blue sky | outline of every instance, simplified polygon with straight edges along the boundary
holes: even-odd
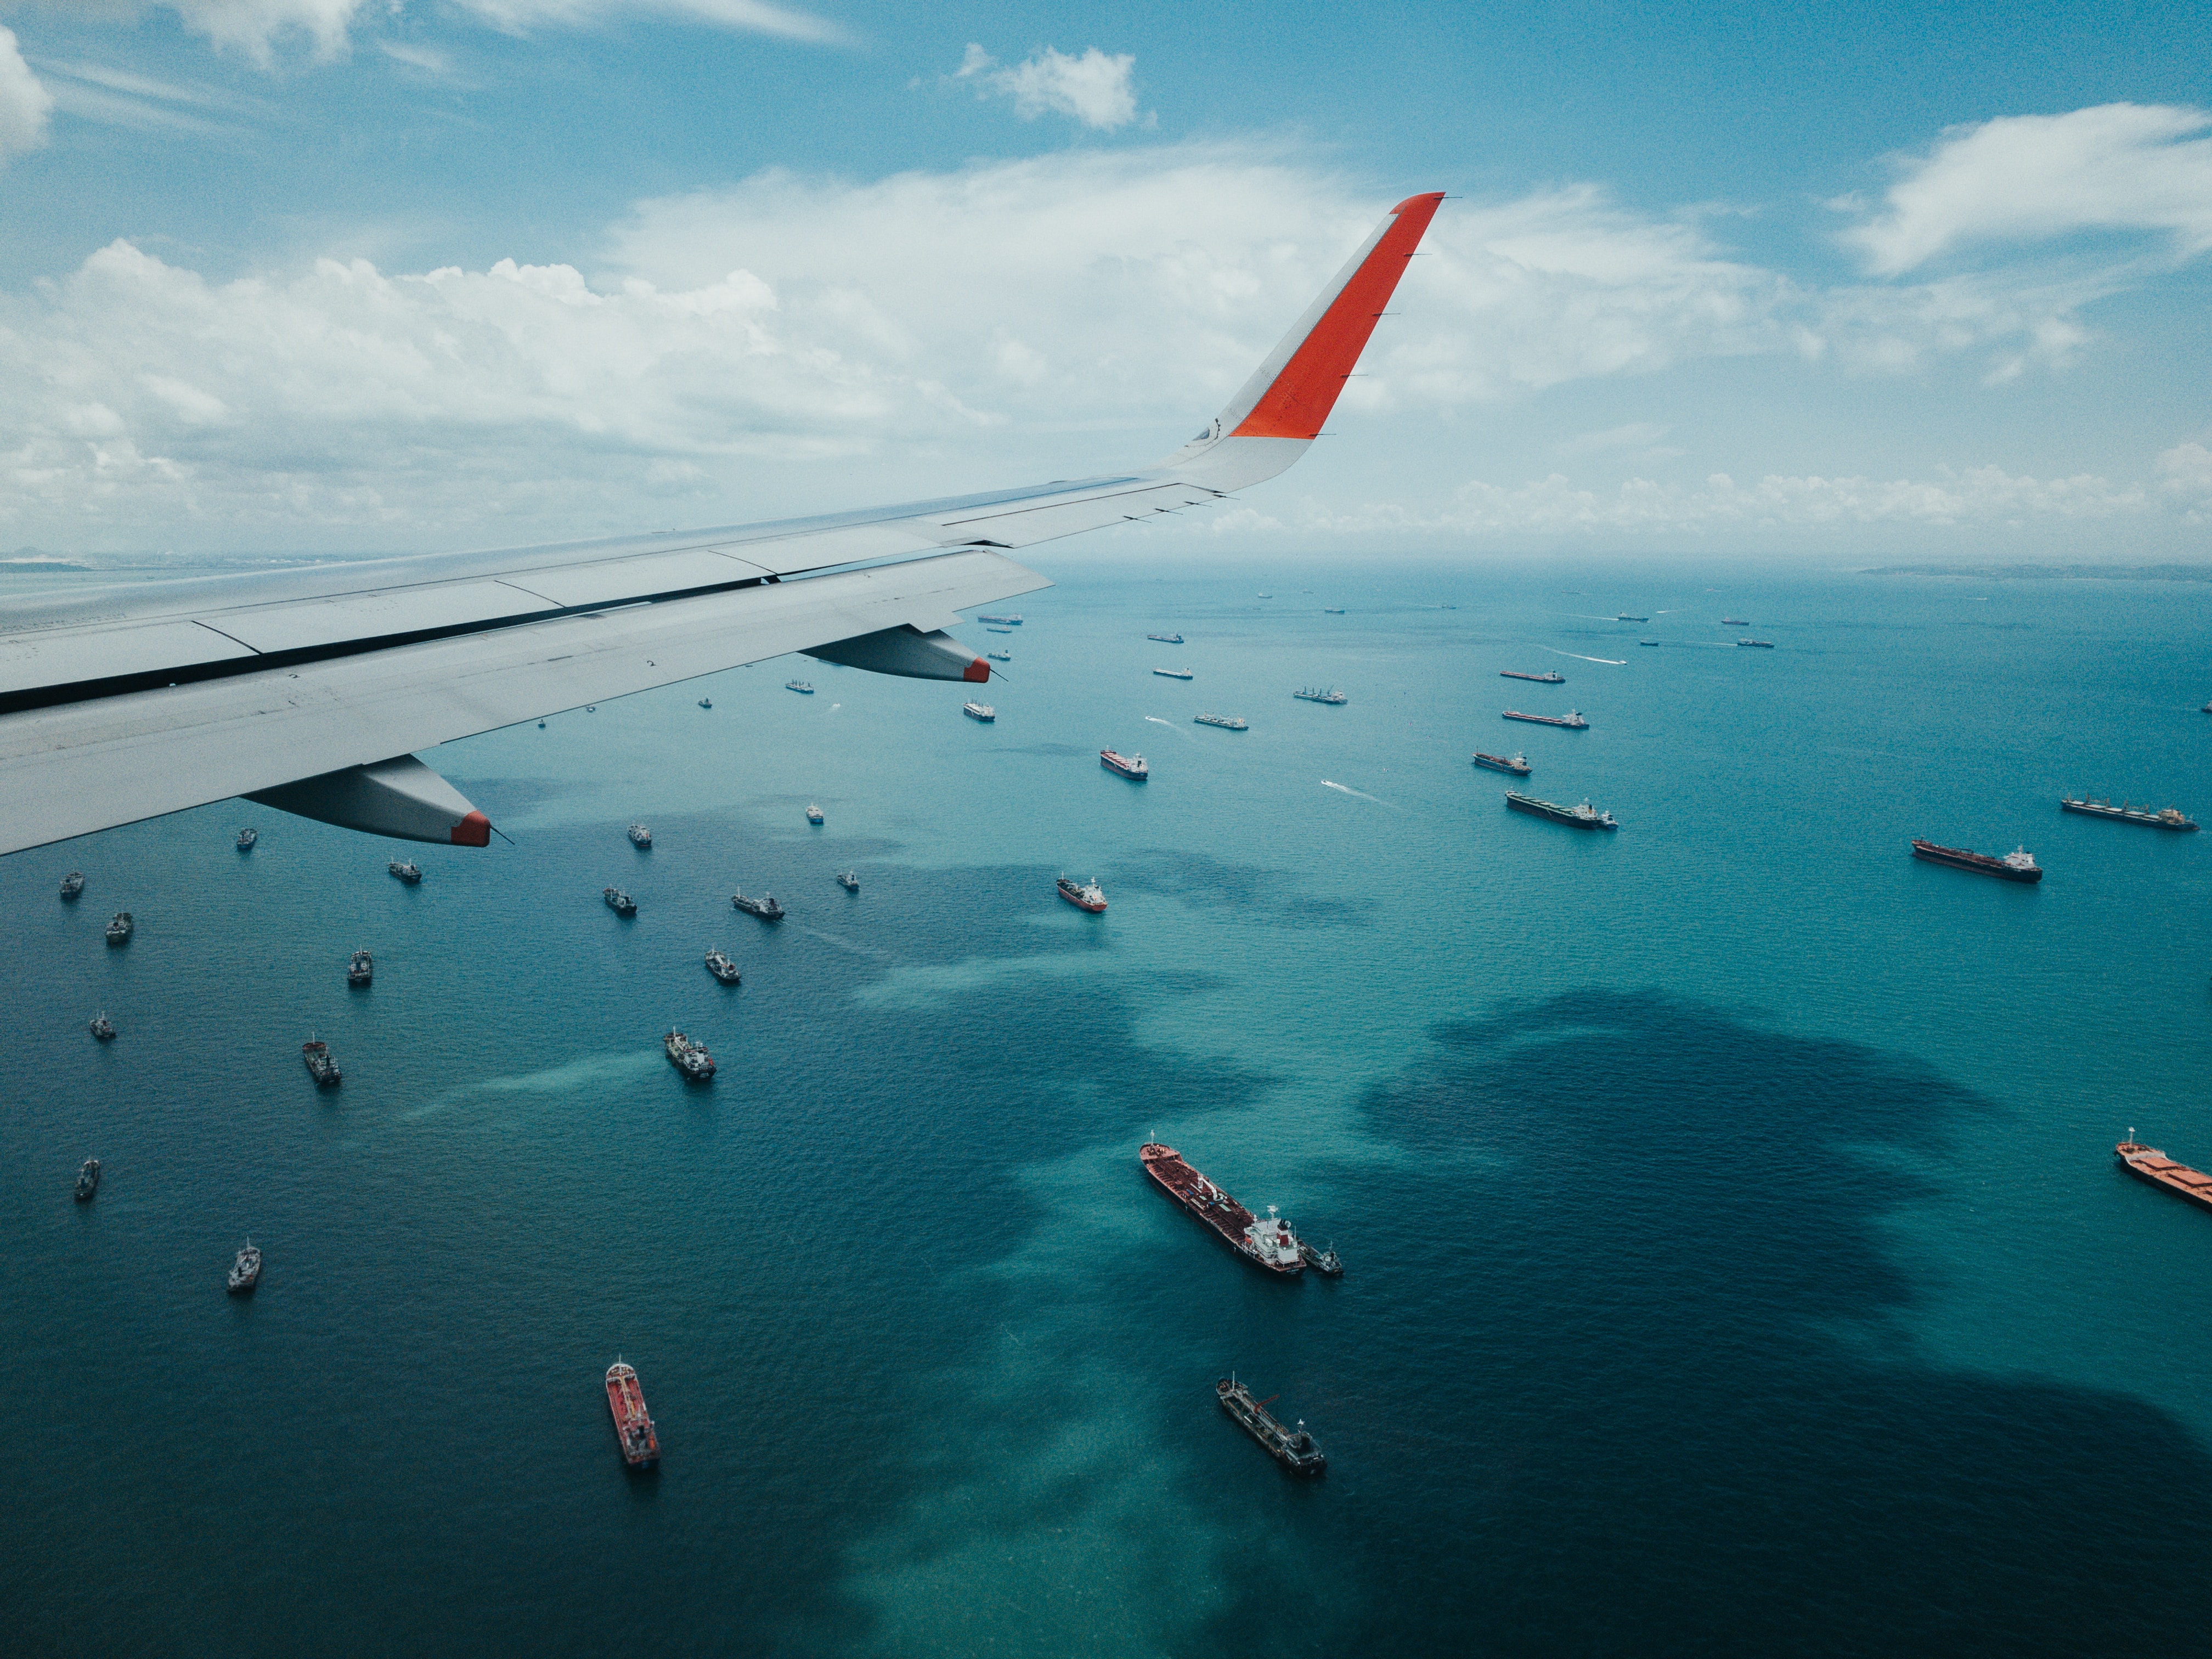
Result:
[[[2202,6],[1576,6],[902,8],[720,0],[17,0],[0,16],[0,544],[83,553],[439,549],[765,517],[1116,468],[1164,454],[1212,412],[1384,207],[1420,188],[1454,191],[1330,437],[1291,475],[1174,535],[1200,546],[1752,553],[1806,559],[2212,557],[2212,69]]]

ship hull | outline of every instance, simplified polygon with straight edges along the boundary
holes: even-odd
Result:
[[[1130,781],[1140,782],[1148,781],[1148,769],[1139,769],[1129,760],[1110,750],[1102,752],[1100,761],[1102,768]]]
[[[2116,1151],[2116,1160],[2122,1168],[2140,1181],[2212,1212],[2212,1177],[2166,1158],[2158,1149],[2124,1142]]]
[[[2197,823],[2187,818],[2163,819],[2153,813],[2139,812],[2093,802],[2062,799],[2062,810],[2099,818],[2181,832],[2195,832],[2200,828]]]
[[[1081,890],[1062,882],[1057,890],[1063,899],[1090,914],[1102,914],[1108,905],[1103,898],[1094,901],[1085,896]]]
[[[1560,684],[1565,683],[1564,677],[1556,673],[1533,674],[1511,671],[1500,671],[1500,677],[1540,684]]]
[[[1533,769],[1526,765],[1516,766],[1505,758],[1478,753],[1473,757],[1474,763],[1479,767],[1518,776],[1528,776]]]
[[[1506,799],[1509,809],[1571,827],[1587,830],[1612,830],[1617,827],[1614,823],[1596,817],[1585,817],[1569,809],[1560,807],[1556,805],[1509,793]]]
[[[2000,860],[1961,849],[1947,848],[1916,841],[1912,845],[1913,856],[1918,860],[2019,883],[2039,883],[2045,872],[2039,867],[2021,869],[2008,866]]]
[[[1534,723],[1571,730],[1587,729],[1588,721],[1577,721],[1554,717],[1538,716],[1514,711],[1504,711],[1502,717],[1510,720],[1528,723]]]
[[[619,1448],[628,1468],[642,1470],[656,1468],[660,1457],[655,1432],[633,1370],[624,1365],[617,1365],[606,1379],[605,1387]]]
[[[1172,1149],[1149,1146],[1139,1155],[1148,1176],[1181,1207],[1205,1225],[1206,1231],[1252,1265],[1279,1277],[1295,1277],[1304,1270],[1304,1260],[1298,1257],[1287,1263],[1269,1261],[1256,1254],[1246,1241],[1243,1231],[1255,1222],[1250,1212],[1182,1161]]]

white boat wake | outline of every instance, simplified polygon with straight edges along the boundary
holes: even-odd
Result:
[[[1145,716],[1146,721],[1162,725],[1168,727],[1188,741],[1196,742],[1196,738],[1182,726],[1174,722],[1154,716]]]
[[[1612,659],[1597,658],[1559,650],[1554,647],[1539,646],[1535,647],[1557,655],[1580,660],[1612,665],[1625,665],[1626,659]]]
[[[1391,804],[1370,794],[1331,781],[1324,779],[1321,781],[1323,786],[1356,798],[1388,806]]]

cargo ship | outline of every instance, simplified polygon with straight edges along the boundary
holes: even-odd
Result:
[[[1571,710],[1570,714],[1564,718],[1537,715],[1513,710],[1503,711],[1503,718],[1510,720],[1578,730],[1587,729],[1589,723],[1577,710]]]
[[[1334,706],[1341,706],[1347,702],[1349,699],[1332,688],[1304,688],[1293,693],[1295,698]]]
[[[135,930],[135,921],[131,912],[118,910],[103,931],[108,945],[120,945],[127,943]]]
[[[1247,1388],[1233,1377],[1218,1380],[1216,1391],[1222,1407],[1285,1467],[1299,1474],[1319,1474],[1326,1469],[1326,1459],[1300,1419],[1296,1431],[1286,1429],[1265,1409],[1265,1403],[1255,1400]]]
[[[1149,1142],[1140,1148],[1140,1160],[1151,1178],[1240,1255],[1270,1272],[1286,1276],[1299,1274],[1305,1265],[1297,1243],[1287,1224],[1279,1219],[1272,1205],[1266,1221],[1258,1220],[1246,1208],[1185,1163],[1173,1147]]]
[[[1609,811],[1597,811],[1587,799],[1578,806],[1571,808],[1509,791],[1504,798],[1510,809],[1578,828],[1613,830],[1620,827]]]
[[[741,971],[737,963],[718,947],[707,951],[703,960],[708,971],[721,983],[728,986],[740,983]]]
[[[986,655],[990,661],[1000,663],[1010,663],[1012,659],[1009,653],[1002,652],[987,652]]]
[[[1023,619],[1018,614],[1010,615],[980,615],[977,620],[988,625],[996,625],[1009,628],[1022,626]]]
[[[1981,854],[1969,850],[1947,848],[1916,837],[1911,843],[1914,858],[2018,882],[2029,883],[2039,882],[2045,873],[2022,847],[2001,858]]]
[[[1471,757],[1475,766],[1523,776],[1528,775],[1532,769],[1522,753],[1517,751],[1510,757],[1501,757],[1477,751]]]
[[[1103,913],[1107,908],[1107,902],[1102,888],[1094,878],[1084,884],[1077,884],[1063,875],[1057,878],[1057,890],[1065,900],[1091,914]]]
[[[235,847],[240,853],[249,853],[258,842],[258,831],[251,827],[240,829],[235,840]]]
[[[1736,645],[1740,647],[1775,649],[1772,642],[1747,637],[1737,639]]]
[[[606,905],[618,915],[627,917],[635,915],[637,908],[635,902],[625,891],[615,887],[610,886],[603,889],[603,899]]]
[[[805,817],[811,826],[821,827],[824,823],[824,815],[818,805],[811,803],[805,810]]]
[[[357,949],[350,957],[347,970],[347,982],[351,988],[364,988],[372,985],[374,975],[373,956],[365,949]]]
[[[64,901],[73,901],[81,895],[84,885],[84,877],[81,872],[70,871],[62,879],[59,885],[60,898]]]
[[[969,702],[963,704],[963,711],[965,715],[979,722],[988,724],[995,722],[995,711],[994,706]]]
[[[113,1040],[117,1035],[117,1028],[102,1010],[89,1022],[88,1030],[96,1041],[106,1042]]]
[[[1188,670],[1168,668],[1156,668],[1151,672],[1156,676],[1188,681],[1194,678],[1193,672]]]
[[[1183,636],[1178,632],[1172,634],[1151,634],[1146,636],[1150,641],[1179,645],[1185,642]]]
[[[710,1080],[715,1073],[715,1064],[705,1047],[690,1039],[682,1032],[672,1030],[664,1035],[664,1048],[669,1061],[690,1081],[702,1082]]]
[[[2117,807],[2106,800],[2062,797],[2061,805],[2063,810],[2103,818],[2178,831],[2197,831],[2200,826],[2172,806],[2154,812],[2146,808],[2135,808],[2124,801]]]
[[[1565,683],[1564,677],[1556,672],[1548,672],[1542,673],[1531,673],[1516,671],[1500,671],[1501,677],[1542,684],[1558,684]]]
[[[227,1291],[231,1295],[250,1294],[256,1287],[263,1268],[263,1253],[248,1240],[238,1254],[228,1275]]]
[[[342,1073],[331,1055],[326,1042],[312,1038],[302,1044],[302,1061],[319,1089],[337,1085],[342,1080]]]
[[[811,696],[815,694],[815,689],[810,683],[794,679],[786,683],[786,689],[793,692]]]
[[[412,885],[419,884],[422,878],[422,872],[419,866],[410,861],[405,862],[393,860],[387,864],[388,873],[405,884]]]
[[[654,1425],[649,1416],[635,1371],[619,1358],[605,1373],[606,1392],[623,1456],[630,1468],[653,1468],[657,1467],[660,1454]]]
[[[628,837],[632,843],[641,850],[650,850],[653,844],[652,833],[647,826],[641,823],[633,823],[627,830]]]
[[[89,1158],[84,1161],[76,1184],[75,1195],[77,1201],[88,1201],[95,1195],[100,1175],[100,1161],[95,1158]]]
[[[1199,723],[1233,731],[1244,731],[1249,729],[1247,722],[1240,717],[1223,716],[1209,713],[1202,713],[1194,717],[1194,723]]]
[[[848,869],[836,873],[835,878],[839,885],[848,892],[859,892],[861,884],[855,870]]]
[[[2129,1139],[2116,1144],[2115,1153],[2120,1166],[2145,1182],[2161,1188],[2204,1209],[2212,1210],[2212,1176],[2169,1159],[2160,1150],[2134,1140],[2131,1128]]]
[[[1619,613],[1614,620],[1624,622],[1635,622],[1639,623],[1647,622],[1650,619],[1649,616],[1641,616],[1626,613]]]
[[[1149,767],[1142,756],[1125,757],[1109,749],[1100,751],[1101,766],[1133,781],[1148,781]]]
[[[732,894],[732,903],[735,908],[768,921],[780,921],[787,913],[771,893],[758,898],[749,898],[740,891]]]
[[[1748,626],[1753,625],[1748,619],[1728,617],[1720,619],[1721,625],[1727,626]]]

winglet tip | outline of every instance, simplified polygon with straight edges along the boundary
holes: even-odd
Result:
[[[963,672],[963,681],[973,684],[988,683],[991,677],[991,666],[985,659],[978,658],[972,660]]]
[[[464,846],[485,847],[489,843],[490,826],[488,817],[480,811],[473,810],[453,827],[450,835],[453,844]]]
[[[1390,210],[1393,216],[1401,216],[1425,205],[1431,211],[1445,198],[1446,192],[1440,191],[1418,193],[1406,198]]]

